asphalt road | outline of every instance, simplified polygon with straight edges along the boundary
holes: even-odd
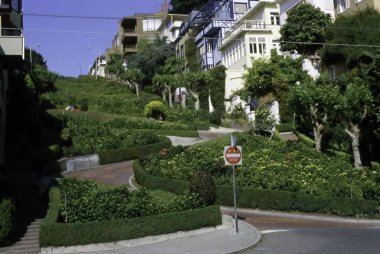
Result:
[[[380,253],[380,227],[379,223],[367,223],[336,221],[338,222],[314,219],[292,218],[285,216],[274,216],[243,213],[238,213],[242,218],[253,225],[261,231],[262,235],[262,239],[259,244],[241,253],[244,254],[303,254],[321,254],[319,253],[328,254],[355,254],[375,254]]]

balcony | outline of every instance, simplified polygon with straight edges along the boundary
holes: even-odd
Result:
[[[250,32],[254,31],[259,32],[271,32],[272,30],[273,25],[266,25],[264,21],[250,20],[245,20],[245,21],[237,23],[234,27],[232,27],[230,31],[226,32],[226,34],[222,40],[222,46],[228,43],[242,33],[246,32]]]
[[[19,56],[24,56],[24,38],[22,35],[22,30],[20,29],[7,28],[3,28],[1,29],[0,40],[0,55]]]
[[[213,35],[215,32],[219,31],[220,28],[226,28],[230,25],[228,24],[232,21],[226,20],[212,20],[207,26],[196,35],[195,40],[196,42],[199,41],[202,37],[207,36]]]

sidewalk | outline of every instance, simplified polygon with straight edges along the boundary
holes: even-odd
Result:
[[[84,245],[86,246],[76,246],[53,248],[43,248],[41,254],[53,253],[90,253],[97,254],[101,253],[110,254],[122,254],[126,253],[141,254],[191,254],[195,253],[200,254],[219,254],[234,253],[251,247],[257,244],[261,239],[261,232],[251,225],[243,221],[239,221],[239,233],[237,234],[232,216],[223,215],[223,224],[215,228],[205,228],[191,231],[174,233],[165,235],[153,236],[111,243]]]

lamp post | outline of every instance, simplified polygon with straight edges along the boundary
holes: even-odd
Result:
[[[30,68],[31,72],[33,69],[32,62],[33,64],[32,52],[32,48],[31,44],[29,48],[30,54]],[[41,44],[37,43],[36,47],[40,47],[40,45]]]
[[[70,63],[73,65],[78,65],[79,67],[80,72],[79,76],[81,76],[81,64],[73,62]]]
[[[98,76],[98,72],[100,63],[100,50],[98,49],[93,49],[98,53],[97,56],[95,63],[95,72],[96,80]],[[91,50],[94,48],[89,47],[89,50]]]

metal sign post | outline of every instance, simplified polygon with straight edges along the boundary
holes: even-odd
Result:
[[[231,165],[232,165],[233,169],[233,190],[234,210],[234,214],[236,230],[236,233],[239,233],[238,224],[237,208],[236,195],[236,185],[235,166],[238,165],[242,165],[242,150],[241,146],[236,146],[237,139],[235,136],[231,135],[231,146],[225,146],[224,149],[224,156],[225,164],[226,166]]]

